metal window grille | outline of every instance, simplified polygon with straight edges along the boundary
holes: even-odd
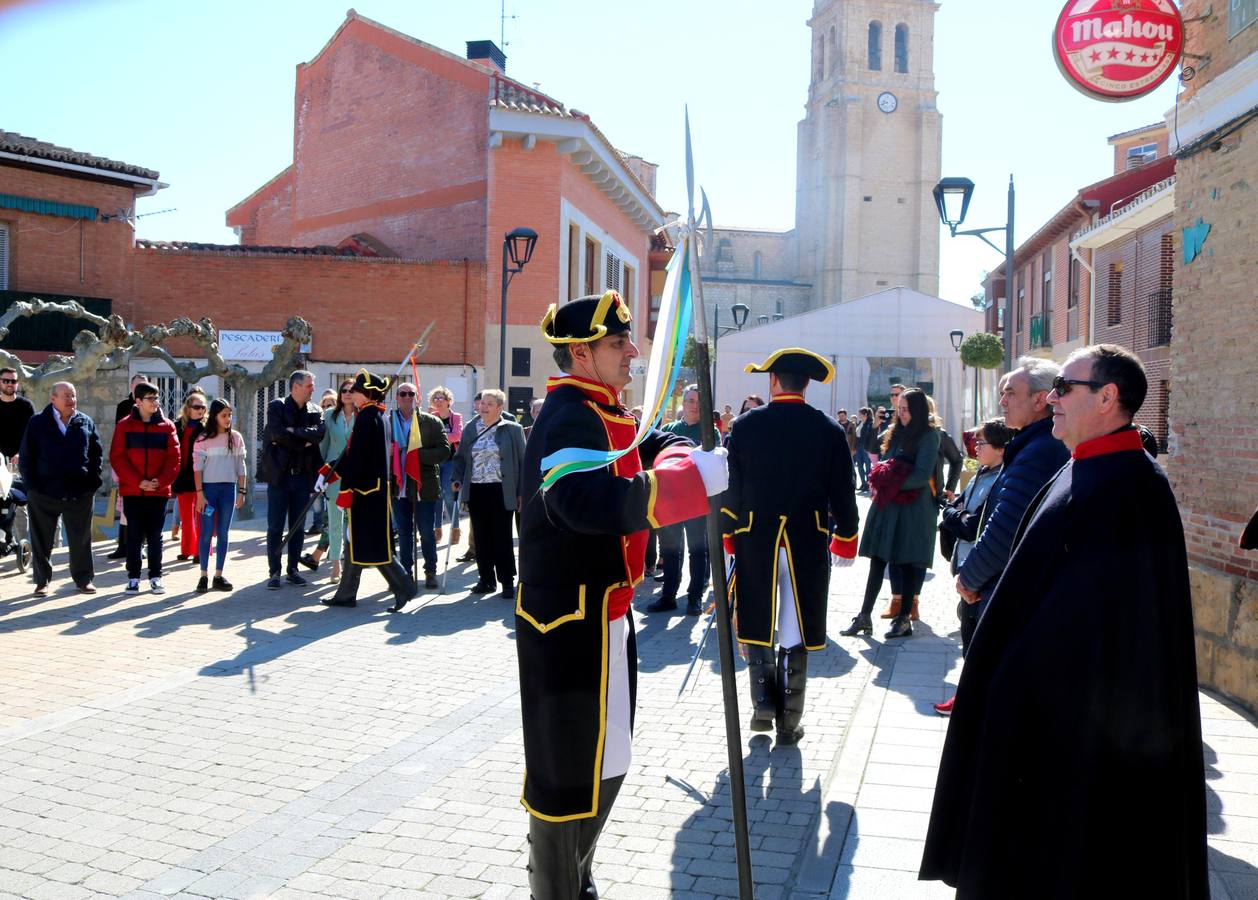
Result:
[[[0,290],[8,290],[8,252],[9,236],[8,227],[4,225],[0,225]]]
[[[176,375],[160,375],[153,373],[142,373],[145,379],[156,387],[160,394],[161,408],[164,415],[173,420],[177,418],[181,411],[186,392],[191,387]]]
[[[1168,289],[1153,291],[1148,297],[1148,346],[1153,347],[1166,346],[1170,344],[1173,319],[1172,291]]]
[[[1111,264],[1108,273],[1107,308],[1107,326],[1115,326],[1121,324],[1121,293],[1123,268],[1121,264]]]

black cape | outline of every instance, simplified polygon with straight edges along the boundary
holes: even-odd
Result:
[[[1025,900],[1108,897],[1208,898],[1204,777],[1192,617],[1185,547],[1179,513],[1165,474],[1141,449],[1132,449],[1071,461],[1038,494],[1022,523],[1011,559],[980,622],[964,666],[943,753],[920,875],[958,887],[957,897]]]
[[[733,537],[737,570],[733,590],[738,610],[737,639],[744,644],[775,646],[779,545],[785,545],[801,631],[808,650],[825,648],[830,561],[831,521],[835,523],[834,537],[854,540],[859,529],[852,461],[843,428],[821,411],[802,402],[775,402],[750,410],[733,421],[727,445],[729,456],[729,488],[721,498],[722,530]]]
[[[334,470],[341,476],[341,492],[352,492],[352,504],[348,510],[349,562],[361,566],[382,566],[392,563],[392,528],[384,414],[378,405],[370,404],[360,409],[356,417],[348,444]]]

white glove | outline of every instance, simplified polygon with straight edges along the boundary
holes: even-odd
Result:
[[[848,558],[836,555],[837,554],[831,554],[832,560],[832,564],[834,567],[843,568],[851,567],[855,562],[855,558]]]
[[[709,452],[699,449],[693,450],[690,456],[703,480],[706,494],[710,497],[722,493],[727,489],[729,481],[728,474],[727,452],[725,448],[718,447]]]
[[[314,486],[314,493],[320,493],[324,492],[326,486],[325,475],[320,474],[317,479]]]

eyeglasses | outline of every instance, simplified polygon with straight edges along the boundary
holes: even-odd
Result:
[[[396,396],[402,397],[406,397],[410,396],[411,397],[415,396],[415,392],[411,391],[398,391]]]
[[[1094,392],[1104,386],[1104,383],[1091,380],[1067,379],[1063,376],[1059,375],[1053,379],[1052,388],[1059,396],[1063,397],[1070,393],[1074,386],[1087,386]]]
[[[191,405],[189,408],[193,410],[203,411],[208,408],[204,405]]]
[[[152,395],[148,395],[143,397],[137,398],[137,402],[145,402],[150,401],[156,403],[160,402],[159,395],[154,394]]]
[[[976,449],[980,447],[990,446],[989,442],[982,440],[977,440],[972,444]]]
[[[0,383],[9,384],[17,384],[19,379],[13,378],[6,378],[4,379],[0,379]]]
[[[340,390],[341,395],[342,394],[349,394],[353,392],[351,388],[345,388]]]

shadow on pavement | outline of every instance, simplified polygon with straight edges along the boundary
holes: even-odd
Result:
[[[1208,850],[1208,864],[1210,873],[1211,895],[1216,900],[1236,900],[1258,897],[1258,868],[1245,861],[1228,855],[1211,845]],[[1227,840],[1227,827],[1222,817],[1226,802],[1210,783],[1224,777],[1217,767],[1218,756],[1208,742],[1203,742],[1206,788],[1207,834]],[[1237,707],[1218,698],[1232,709]]]

